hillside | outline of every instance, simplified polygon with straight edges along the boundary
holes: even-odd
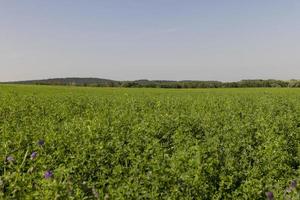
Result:
[[[107,79],[93,78],[85,78],[73,77],[70,77],[66,78],[58,78],[48,79],[36,80],[16,81],[10,82],[6,82],[6,84],[27,84],[46,85],[66,85],[85,86],[113,86],[119,84],[119,83],[120,82]]]

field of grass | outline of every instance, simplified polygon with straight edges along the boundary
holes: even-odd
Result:
[[[0,85],[0,199],[160,199],[266,199],[266,192],[272,192],[276,199],[283,199],[285,194],[295,200],[297,191],[296,181],[300,178],[299,170],[300,160],[300,89],[192,89],[188,90],[154,89],[93,88],[37,86]]]

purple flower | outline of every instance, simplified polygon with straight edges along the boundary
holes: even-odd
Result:
[[[37,157],[37,152],[33,152],[30,157],[32,161],[33,160]]]
[[[49,178],[53,177],[53,173],[50,171],[46,171],[44,174],[44,178],[47,179],[51,179]]]
[[[37,144],[40,146],[43,146],[45,143],[45,141],[43,140],[39,140]]]
[[[9,156],[5,159],[9,162],[13,162],[14,161],[14,157],[13,156]]]
[[[293,189],[297,187],[297,182],[298,181],[294,180],[292,182],[291,180],[290,188]]]
[[[297,186],[297,182],[298,181],[294,180],[292,181],[291,181],[290,185],[286,190],[286,192],[291,193],[289,192],[293,192],[291,191],[294,190]]]
[[[266,192],[267,199],[270,200],[274,200],[274,196],[272,192]]]

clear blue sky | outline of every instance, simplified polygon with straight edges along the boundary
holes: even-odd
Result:
[[[44,0],[2,0],[0,4],[0,81],[49,78],[56,77],[93,77],[108,78],[120,80],[146,79],[167,79],[180,80],[184,79],[233,81],[241,79],[264,78],[287,79],[300,78],[300,0],[294,0],[190,0]]]

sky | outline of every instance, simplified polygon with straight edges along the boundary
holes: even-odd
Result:
[[[300,79],[300,0],[294,0],[163,0],[28,0],[24,1],[16,0],[0,0],[0,81],[26,80],[65,77],[94,77],[118,80],[156,79],[171,80],[206,80],[235,81],[243,79]]]

